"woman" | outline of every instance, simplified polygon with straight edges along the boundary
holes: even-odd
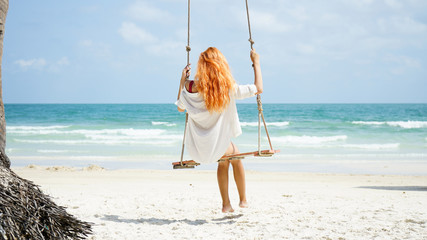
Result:
[[[240,153],[237,147],[231,142],[231,138],[236,137],[242,133],[236,107],[235,99],[241,99],[251,97],[262,93],[263,85],[259,60],[259,56],[253,49],[250,54],[254,69],[254,84],[248,85],[237,85],[231,74],[230,69],[226,60],[222,53],[217,49],[213,47],[209,47],[206,51],[202,52],[199,58],[196,75],[194,81],[187,80],[190,75],[190,66],[186,66],[182,73],[177,103],[178,111],[182,112],[186,110],[189,115],[186,142],[187,150],[194,161],[198,162],[207,163],[217,161],[224,155]],[[239,206],[243,208],[248,206],[246,198],[244,167],[240,159],[239,160],[223,161],[218,163],[217,176],[218,183],[223,203],[222,212],[233,212],[228,193],[228,175],[230,163],[232,164],[234,177],[238,190],[240,199]]]

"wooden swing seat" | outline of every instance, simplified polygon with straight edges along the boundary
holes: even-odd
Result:
[[[235,154],[225,155],[218,160],[218,162],[229,160],[239,160],[243,159],[248,156],[261,157],[270,157],[274,155],[276,153],[280,152],[280,150],[262,150],[260,155],[258,151],[250,152]],[[187,161],[183,161],[181,165],[181,162],[174,162],[172,163],[173,167],[173,169],[177,169],[194,168],[199,165],[201,164],[199,163],[198,163],[193,160],[189,160]]]
[[[237,160],[242,159],[248,156],[261,157],[270,157],[274,155],[276,153],[280,152],[280,150],[261,150],[261,154],[260,155],[258,151],[235,154],[225,155],[220,159],[219,158],[218,162],[228,160]]]
[[[200,163],[198,163],[193,160],[190,160],[186,161],[182,161],[182,165],[181,162],[174,162],[172,163],[173,167],[173,169],[181,169],[192,168],[196,168],[194,167],[200,165]]]

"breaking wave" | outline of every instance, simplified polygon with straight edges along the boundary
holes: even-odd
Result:
[[[278,127],[287,126],[291,123],[288,122],[287,121],[283,122],[267,122],[267,126],[274,126]],[[242,122],[239,124],[243,127],[247,127],[248,126],[252,127],[256,127],[258,126],[258,122]],[[263,125],[262,123],[261,125]]]
[[[176,126],[176,125],[175,123],[163,122],[159,122],[153,121],[151,122],[153,126],[160,125],[168,126],[168,127],[172,126]]]
[[[395,127],[399,127],[407,129],[420,128],[427,128],[427,121],[355,121],[351,122],[354,124],[365,125],[386,125]]]
[[[347,139],[346,135],[326,136],[321,137],[317,136],[309,136],[303,135],[305,136],[293,136],[273,137],[271,139],[272,141],[277,142],[284,144],[316,144],[332,142],[343,141]]]

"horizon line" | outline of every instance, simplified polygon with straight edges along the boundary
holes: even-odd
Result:
[[[68,102],[60,103],[48,102],[44,103],[40,102],[42,103],[4,103],[4,105],[21,105],[19,104],[26,105],[53,105],[57,104],[70,105],[74,104],[89,105],[109,105],[130,104],[128,105],[135,104],[166,104],[175,105],[174,103],[166,102],[165,103],[159,102],[160,103],[140,102],[141,103],[136,102],[132,103],[133,102],[127,103],[120,103],[96,102],[91,103],[89,102],[85,103],[85,102],[80,103],[74,102]],[[427,102],[263,102],[263,104],[427,104]],[[235,103],[238,104],[257,104],[255,103],[250,103],[245,102],[241,103]]]

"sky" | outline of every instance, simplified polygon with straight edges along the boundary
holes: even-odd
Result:
[[[41,1],[10,1],[6,23],[2,71],[4,103],[173,103],[177,96],[181,71],[186,66],[187,22],[187,0],[125,0],[117,1],[95,0],[90,1],[82,0],[67,1],[45,0]],[[264,103],[427,103],[427,0],[332,0],[324,1],[302,0],[248,0],[254,47],[259,54],[264,82],[264,90],[262,97]],[[194,75],[199,54],[210,46],[215,46],[226,56],[234,77],[239,84],[253,84],[253,72],[249,56],[250,50],[245,4],[245,0],[192,0],[191,4],[190,59]],[[254,99],[242,101],[252,103]]]

